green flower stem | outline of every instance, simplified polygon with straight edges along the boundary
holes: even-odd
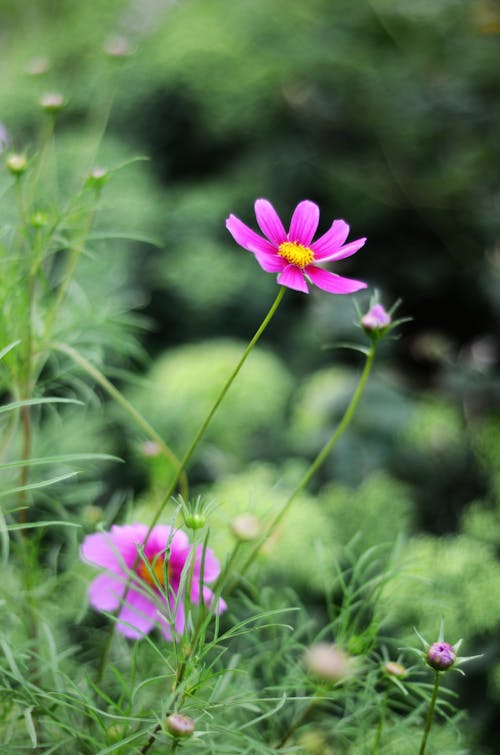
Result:
[[[290,738],[300,727],[307,719],[309,715],[319,702],[318,697],[317,698],[318,692],[315,692],[309,703],[304,710],[290,726],[286,732],[281,738],[278,743],[272,749],[279,750],[284,746]]]
[[[16,181],[16,192],[22,229],[20,235],[21,249],[24,244],[26,255],[19,253],[22,274],[26,281],[25,293],[26,297],[25,320],[22,348],[24,353],[20,365],[22,372],[20,378],[19,393],[21,401],[31,398],[33,386],[33,329],[34,277],[31,270],[31,259],[33,251],[27,237],[26,219],[27,215],[24,194],[22,176],[17,176]],[[32,435],[31,411],[29,406],[23,406],[20,410],[22,444],[21,459],[28,463],[31,455]],[[28,518],[27,513],[27,496],[24,487],[28,483],[29,471],[29,464],[27,463],[21,467],[19,475],[19,523],[26,523]],[[23,529],[21,533],[25,535],[27,531]]]
[[[45,338],[49,338],[59,309],[67,294],[70,285],[72,281],[88,236],[93,225],[97,209],[99,195],[97,194],[94,205],[91,211],[80,238],[68,251],[68,256],[66,262],[66,267],[63,278],[55,296],[54,300],[47,313],[45,325]]]
[[[419,755],[424,755],[428,737],[431,727],[439,690],[440,682],[440,671],[435,671],[435,679],[432,697],[425,725],[424,732],[419,752]]]
[[[85,242],[94,222],[101,190],[96,189],[95,203],[81,238],[74,246],[70,252],[65,273],[54,303],[47,317],[46,333],[50,333],[54,321],[59,308],[65,297],[77,267]],[[103,99],[101,105],[96,108],[92,153],[89,159],[89,173],[92,168],[102,142],[108,124],[116,90],[116,81],[113,81],[107,94]]]
[[[29,198],[28,204],[31,206],[34,200],[37,186],[48,158],[53,143],[54,127],[55,122],[53,117],[45,117],[43,120],[38,141],[38,145],[36,159],[33,172],[30,177]]]
[[[116,94],[119,84],[119,80],[123,67],[118,60],[109,61],[108,69],[103,77],[104,83],[101,87],[103,95],[90,112],[89,123],[89,130],[93,138],[89,139],[93,144],[89,154],[88,169],[89,171],[93,168],[107,129]]]
[[[175,490],[181,475],[183,475],[190,460],[209,424],[226,395],[229,389],[239,373],[250,353],[261,337],[275,313],[285,293],[285,287],[281,286],[271,306],[258,329],[244,351],[242,356],[224,385],[180,463],[176,474],[155,514],[144,539],[145,543],[152,530],[158,521]],[[117,622],[113,622],[106,641],[97,678],[98,684],[102,680],[107,664]],[[58,349],[67,352],[70,347],[60,344]],[[124,596],[126,596],[130,582],[130,578],[124,591]],[[136,567],[135,563],[132,568]]]
[[[386,719],[389,694],[387,689],[383,698],[383,699],[379,722],[377,728],[373,745],[371,753],[375,755],[378,753],[381,738]]]
[[[183,681],[189,660],[192,655],[196,653],[197,644],[206,618],[206,612],[204,609],[205,605],[204,601],[200,601],[200,610],[197,622],[192,635],[190,643],[190,652],[183,657],[178,667],[173,690],[175,692]],[[234,546],[217,581],[212,589],[213,589],[215,597],[214,600],[217,600],[219,596],[218,589],[218,585],[223,583],[225,576],[229,573],[231,566],[234,562],[241,546],[241,541],[237,541]],[[182,706],[183,697],[176,703]]]
[[[27,511],[27,501],[26,490],[22,489],[28,484],[29,468],[29,462],[31,451],[32,434],[30,406],[22,406],[20,410],[21,416],[22,440],[22,453],[21,457],[22,461],[26,463],[21,466],[19,476],[19,498],[18,496],[19,507],[18,520],[20,524],[26,524],[28,518]],[[24,536],[28,533],[24,528],[20,530]],[[23,399],[29,397],[23,395]]]
[[[93,378],[127,413],[149,438],[157,443],[162,452],[172,463],[177,469],[176,484],[180,481],[180,487],[183,497],[187,497],[188,493],[188,485],[187,478],[183,470],[180,470],[180,462],[174,453],[166,444],[161,437],[147,421],[123,395],[98,369],[74,348],[66,344],[58,342],[51,343],[51,347],[67,355]]]
[[[244,575],[254,561],[262,547],[273,533],[284,517],[297,497],[302,493],[312,478],[326,459],[350,423],[363,393],[374,362],[376,350],[375,342],[372,341],[366,360],[364,368],[356,389],[339,425],[312,463],[297,486],[284,505],[271,522],[263,536],[257,541],[240,570],[240,576]],[[237,584],[233,584],[225,594],[231,594]]]
[[[157,734],[159,734],[162,728],[161,723],[157,723],[150,735],[147,741],[139,751],[140,755],[143,755],[149,751],[151,747],[155,742]],[[176,751],[171,749],[170,749],[170,752]]]
[[[23,176],[16,176],[15,187],[17,204],[22,225],[25,229],[27,218],[27,213],[25,199],[22,186],[22,180]]]
[[[279,291],[267,314],[251,340],[247,346],[242,356],[221,390],[211,409],[202,423],[185,455],[182,460],[176,477],[173,481],[155,515],[148,531],[148,536],[152,529],[158,521],[163,511],[175,490],[179,475],[184,472],[193,454],[212,419],[244,364],[250,353],[264,332],[276,311],[285,293],[285,287],[280,287]]]
[[[173,685],[173,696],[170,703],[171,708],[175,709],[182,708],[185,695],[185,691],[178,692],[180,686],[184,680],[189,663],[191,657],[196,655],[199,640],[206,618],[205,602],[201,599],[198,619],[194,628],[187,652],[185,652],[177,668],[176,675]],[[223,571],[215,584],[214,589],[215,601],[218,597],[218,585],[222,583],[225,575],[229,572],[230,568],[234,561],[241,546],[241,541],[237,541],[235,544],[231,553],[225,564]],[[156,735],[162,729],[159,723],[152,733],[148,741],[144,747],[140,752],[145,753],[153,743]],[[173,746],[178,741],[174,739]],[[188,615],[188,611],[186,611],[186,616]],[[192,552],[195,553],[194,547]]]

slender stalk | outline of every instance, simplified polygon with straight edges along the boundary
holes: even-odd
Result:
[[[242,356],[226,382],[195,436],[182,461],[180,469],[184,471],[196,448],[214,415],[241,369],[251,351],[263,333],[277,309],[285,293],[285,288],[281,287],[267,314],[246,348]],[[184,656],[178,667],[173,689],[174,693],[182,682],[187,668],[189,656],[193,653],[191,649],[190,655]],[[152,522],[145,540],[158,520],[160,515],[175,489],[176,480],[174,480]],[[140,751],[141,755],[148,752],[161,728],[161,724],[157,724],[143,747]],[[193,634],[191,645],[192,650],[196,647],[200,630],[203,622],[199,620]],[[174,753],[177,747],[177,740],[173,739],[169,752]],[[108,641],[106,649],[108,656],[111,643]],[[101,663],[101,676],[104,671],[105,663]],[[231,562],[237,552],[237,546],[233,552]],[[113,637],[114,624],[109,637]]]
[[[152,529],[158,521],[164,509],[171,497],[177,484],[179,476],[184,472],[200,441],[217,410],[240,371],[253,348],[259,340],[276,311],[285,293],[285,287],[280,287],[279,291],[276,297],[264,319],[246,348],[242,356],[221,390],[212,407],[203,421],[186,453],[181,461],[177,476],[172,482],[166,494],[153,519],[148,532],[148,536]]]
[[[193,440],[180,463],[176,474],[155,514],[144,539],[145,543],[174,492],[181,476],[185,471],[188,464],[209,424],[244,364],[250,353],[266,329],[277,309],[285,293],[285,287],[280,287],[279,291],[265,317],[244,351],[242,356],[235,367],[221,390],[212,407],[203,421]],[[97,678],[98,684],[102,679],[106,668],[115,631],[116,623],[112,623],[105,646]],[[69,354],[67,345],[58,344],[54,347]],[[139,554],[132,568],[135,569],[139,560]],[[129,580],[124,591],[124,596],[127,596]]]
[[[35,166],[30,179],[30,183],[29,204],[31,205],[35,197],[37,186],[41,176],[51,148],[53,138],[55,121],[53,116],[48,115],[43,120],[40,134]]]
[[[355,391],[339,425],[313,461],[296,488],[271,522],[263,536],[257,541],[240,570],[240,575],[244,574],[251,565],[262,547],[276,529],[295,500],[304,490],[330,453],[352,420],[364,390],[373,365],[376,351],[375,343],[372,341],[366,360],[363,371]],[[234,583],[227,593],[231,594],[236,585]]]
[[[22,273],[27,279],[25,290],[25,317],[23,341],[22,347],[24,354],[22,358],[19,392],[21,400],[31,399],[33,376],[33,329],[32,325],[34,294],[34,280],[31,270],[31,263],[32,249],[27,238],[26,229],[27,212],[22,183],[19,176],[16,181],[16,192],[22,229],[21,236],[19,257]],[[23,406],[20,411],[21,419],[22,446],[21,457],[23,461],[29,462],[32,442],[31,412],[29,406]],[[22,489],[28,483],[29,469],[29,464],[27,463],[21,467],[19,475],[19,513],[18,518],[20,523],[27,523],[27,500],[26,491]],[[23,528],[22,535],[27,534]]]
[[[172,463],[179,471],[180,463],[176,456],[153,427],[148,422],[125,397],[104,375],[100,370],[75,349],[67,344],[59,342],[52,342],[51,347],[67,355],[84,370],[119,404],[150,439],[157,443],[162,452]],[[188,485],[187,478],[184,471],[180,471],[175,481],[180,481],[181,493],[185,499],[188,495]]]
[[[143,755],[149,751],[151,747],[154,743],[156,739],[156,735],[161,731],[161,723],[158,723],[153,730],[150,735],[147,741],[139,751],[140,755]],[[172,752],[174,750],[169,750]]]
[[[25,284],[21,290],[23,310],[20,314],[22,333],[17,390],[20,400],[26,400],[32,397],[34,381],[33,373],[34,349],[33,321],[34,317],[35,281],[32,269],[32,261],[35,251],[30,242],[27,227],[28,212],[24,187],[19,176],[16,181],[16,193],[20,219],[19,246],[17,253],[20,274]],[[25,597],[24,607],[30,642],[30,652],[27,663],[28,680],[34,685],[39,685],[41,672],[38,659],[39,624],[34,591],[36,580],[36,543],[28,537],[28,530],[21,527],[18,540],[20,556],[25,567],[22,572]],[[28,483],[32,448],[32,423],[31,406],[25,405],[20,408],[21,454],[22,465],[19,472],[18,518],[19,524],[26,524],[28,520],[28,496],[25,487]],[[41,721],[35,711],[32,720],[37,742],[41,740]],[[34,751],[39,753],[39,746],[34,746]]]
[[[22,489],[28,483],[29,467],[29,462],[31,451],[31,415],[29,406],[22,406],[20,411],[21,413],[22,443],[22,451],[21,458],[26,463],[21,466],[19,476],[19,486],[21,489],[19,492],[19,512],[18,519],[20,524],[25,524],[28,518],[27,513],[27,502],[26,491]],[[21,528],[21,532],[24,536],[27,531]],[[22,397],[27,399],[27,396]]]
[[[100,191],[96,189],[96,200],[81,238],[70,251],[67,262],[67,267],[53,304],[48,314],[46,324],[46,334],[50,334],[54,321],[60,306],[67,294],[69,286],[74,276],[86,240],[94,221],[97,209]],[[112,78],[107,92],[95,111],[95,121],[91,129],[94,133],[92,152],[89,159],[88,173],[91,170],[105,134],[113,104],[116,90],[116,77]],[[51,137],[54,129],[54,120],[52,119]]]
[[[338,427],[315,459],[282,509],[275,517],[264,536],[259,540],[245,563],[242,573],[248,568],[263,544],[272,533],[283,517],[296,497],[303,491],[313,476],[324,461],[352,419],[362,395],[372,367],[375,355],[375,344],[372,342],[357,388]],[[277,307],[281,298],[279,294],[266,318],[247,348],[242,358],[227,382],[207,418],[202,424],[181,465],[186,465],[214,413],[221,402],[251,349]],[[314,697],[301,715],[294,721],[274,749],[281,748],[307,717],[318,701]],[[234,561],[241,543],[237,543],[228,561],[224,570],[216,584],[216,590],[222,584],[229,571],[229,567]],[[186,672],[188,658],[184,657],[179,666],[174,686],[174,692],[182,681]],[[141,755],[147,752],[154,743],[156,736],[161,729],[161,725],[157,724],[144,746],[140,751]],[[191,648],[195,649],[201,624],[199,622],[194,632],[191,644]],[[174,753],[177,744],[175,739],[170,751]],[[168,493],[169,498],[173,490]]]
[[[68,252],[68,257],[66,261],[66,269],[52,304],[47,313],[45,325],[45,332],[46,338],[49,338],[58,312],[61,305],[66,297],[70,285],[73,279],[87,238],[93,224],[97,208],[97,197],[94,206],[91,211],[80,238]]]
[[[433,692],[430,705],[425,724],[424,732],[419,752],[419,755],[424,755],[428,737],[431,727],[435,709],[440,685],[440,672],[436,670]]]
[[[277,750],[282,748],[297,729],[302,725],[319,701],[315,693],[311,700],[302,713],[295,719],[276,745],[274,745],[273,749]]]
[[[371,754],[375,755],[378,753],[380,741],[385,723],[386,715],[387,714],[388,700],[389,695],[388,690],[386,690],[384,696],[382,704],[382,708],[379,721],[376,732]]]
[[[20,216],[21,222],[25,229],[26,224],[27,216],[26,206],[21,182],[22,178],[21,176],[17,176],[15,190],[16,188],[16,199]]]

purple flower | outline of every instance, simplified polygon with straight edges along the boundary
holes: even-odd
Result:
[[[4,124],[0,122],[0,155],[4,151],[8,149],[10,145],[10,139],[9,134]]]
[[[440,641],[432,644],[428,649],[427,654],[427,663],[436,670],[440,671],[444,671],[451,667],[455,662],[457,656],[454,647],[448,643],[443,641]]]
[[[136,523],[131,525],[114,525],[109,532],[91,534],[84,538],[81,548],[81,556],[84,561],[103,568],[104,572],[96,577],[89,586],[89,602],[96,610],[113,611],[119,608],[117,630],[127,637],[135,639],[149,633],[157,623],[166,640],[172,640],[172,630],[182,634],[185,625],[184,604],[181,583],[185,584],[190,581],[190,600],[194,603],[200,603],[200,575],[203,571],[202,600],[211,607],[214,599],[213,592],[204,584],[213,582],[220,573],[219,561],[208,547],[203,553],[203,546],[192,547],[185,532],[163,525],[156,525],[146,539],[148,529],[146,525]],[[222,612],[227,606],[220,598],[215,607],[216,612]],[[192,581],[186,571],[193,568]]]
[[[258,224],[266,239],[256,233],[235,216],[231,214],[226,221],[226,227],[238,244],[255,255],[258,263],[266,272],[278,273],[278,284],[301,292],[308,293],[307,279],[322,290],[337,294],[349,294],[366,287],[365,283],[337,275],[326,270],[319,266],[323,263],[343,259],[356,253],[364,244],[367,239],[361,238],[344,245],[349,232],[349,225],[342,220],[335,220],[329,230],[315,241],[312,241],[319,223],[319,207],[314,203],[306,199],[298,204],[293,214],[288,234],[270,201],[258,198],[255,203],[255,212]]]
[[[374,304],[369,310],[361,319],[361,324],[365,329],[369,331],[382,330],[391,324],[392,319],[390,315],[381,304]]]

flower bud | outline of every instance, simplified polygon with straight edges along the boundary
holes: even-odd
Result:
[[[196,529],[200,529],[204,527],[206,522],[206,517],[203,513],[197,512],[187,512],[183,514],[184,522],[187,528],[195,530]]]
[[[306,653],[304,659],[305,666],[310,673],[327,681],[334,682],[338,682],[350,676],[352,669],[352,660],[347,654],[334,644],[324,643],[318,643],[310,648]]]
[[[307,753],[309,755],[333,755],[333,751],[327,745],[324,733],[313,730],[305,732],[298,737],[298,744],[300,748],[299,752]]]
[[[84,524],[94,527],[104,519],[104,510],[99,506],[91,504],[85,506],[82,512],[82,517]]]
[[[34,211],[31,215],[29,220],[32,227],[37,228],[41,228],[46,227],[49,223],[49,216],[44,212],[40,211]]]
[[[49,62],[47,58],[43,56],[33,57],[26,65],[25,72],[33,76],[39,76],[44,74],[48,71],[49,67]]]
[[[173,713],[167,717],[166,726],[167,724],[167,729],[175,738],[183,738],[191,736],[195,729],[195,722],[191,717],[178,713]]]
[[[64,97],[60,93],[52,92],[53,93],[48,93],[42,96],[40,100],[40,105],[46,112],[54,115],[61,111],[65,104]]]
[[[107,181],[109,177],[109,174],[107,170],[101,167],[95,167],[90,173],[87,177],[85,185],[90,188],[97,190],[101,189]]]
[[[124,36],[115,36],[109,38],[105,43],[103,49],[106,54],[113,58],[121,58],[128,57],[132,52],[132,50],[129,42]]]
[[[390,315],[381,304],[373,304],[368,311],[361,319],[361,324],[365,331],[370,334],[375,331],[379,332],[382,331],[391,324],[391,317]]]
[[[404,677],[406,674],[406,668],[401,664],[397,662],[393,661],[387,661],[384,665],[385,672],[391,676],[400,677]]]
[[[117,742],[122,739],[125,735],[126,730],[124,724],[113,724],[108,728],[107,733],[113,742]]]
[[[22,175],[26,170],[28,166],[27,158],[23,155],[18,153],[12,153],[7,157],[6,164],[7,169],[14,175],[18,177]]]
[[[456,653],[454,647],[448,643],[444,642],[435,642],[428,648],[426,658],[427,663],[433,668],[438,671],[445,671],[455,663],[456,657]]]
[[[249,513],[245,513],[237,516],[232,520],[230,527],[232,534],[239,540],[243,542],[247,542],[255,540],[259,535],[261,531],[261,522],[257,517]]]
[[[143,442],[140,447],[141,453],[146,457],[153,458],[159,456],[161,452],[160,446],[156,441],[152,441],[148,440]]]

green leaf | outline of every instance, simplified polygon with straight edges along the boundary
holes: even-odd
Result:
[[[15,461],[3,464],[0,464],[0,471],[7,469],[16,468],[24,466],[34,466],[47,465],[57,463],[67,463],[91,460],[107,460],[123,462],[121,458],[110,454],[88,453],[82,453],[80,454],[69,454],[50,457],[36,458]]]
[[[16,340],[2,349],[0,351],[0,359],[4,357],[4,356],[21,342],[20,340]]]
[[[33,490],[49,486],[70,478],[76,476],[79,472],[70,472],[63,475],[58,476],[50,479],[13,488],[6,491],[0,492],[0,498],[16,493],[23,491]]]
[[[15,401],[0,407],[0,414],[19,408],[26,406],[30,406],[42,404],[65,403],[83,405],[83,402],[76,399],[63,398],[57,397],[47,397],[43,398],[25,399],[23,400]]]
[[[91,241],[121,239],[146,243],[162,249],[163,245],[162,242],[155,238],[147,234],[110,231],[102,231],[100,232],[95,232],[88,235],[87,240]]]
[[[57,521],[46,521],[27,523],[20,523],[8,525],[6,526],[6,530],[13,531],[45,527],[60,526],[79,528],[83,526],[81,524],[74,522],[55,520]]]

